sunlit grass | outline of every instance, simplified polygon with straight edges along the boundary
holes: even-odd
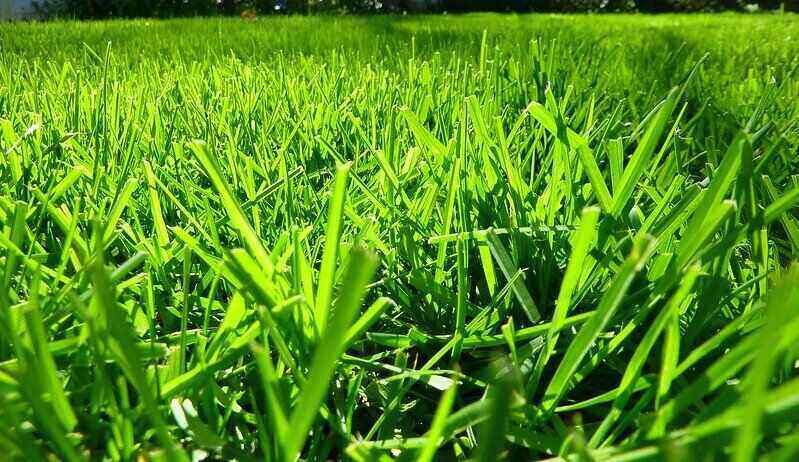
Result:
[[[791,266],[799,251],[799,82],[796,78],[799,28],[791,16],[468,16],[453,17],[272,18],[251,23],[227,19],[0,25],[0,451],[10,460],[381,460],[685,459],[716,458],[793,460],[799,452],[799,268]]]

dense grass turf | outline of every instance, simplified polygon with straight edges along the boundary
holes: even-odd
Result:
[[[763,454],[787,461],[799,454],[799,270],[790,266],[799,251],[799,78],[799,22],[793,16],[475,16],[410,18],[272,18],[250,23],[232,19],[0,25],[0,446],[2,460],[356,459],[463,460],[729,458],[744,461]]]

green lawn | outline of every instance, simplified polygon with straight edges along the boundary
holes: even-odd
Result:
[[[552,458],[610,460],[795,460],[799,455],[799,268],[792,264],[799,252],[799,21],[793,15],[533,16],[469,15],[464,16],[207,19],[0,24],[0,460],[267,460],[530,460]]]

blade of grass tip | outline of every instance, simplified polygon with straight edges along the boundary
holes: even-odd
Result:
[[[734,140],[728,149],[720,165],[716,170],[708,188],[703,194],[700,202],[685,228],[691,231],[680,242],[677,254],[677,267],[680,268],[687,263],[701,245],[699,241],[706,237],[706,233],[697,232],[704,229],[708,221],[713,219],[717,206],[721,202],[737,176],[740,168],[745,150],[751,150],[747,135],[741,132]]]
[[[504,338],[509,349],[512,361],[514,366],[519,367],[518,355],[516,345],[516,334],[512,316],[509,316],[507,322],[501,327],[501,331]]]
[[[451,228],[455,209],[455,203],[459,186],[459,179],[461,175],[461,171],[460,164],[461,160],[459,155],[454,161],[451,172],[447,190],[447,198],[446,207],[444,213],[444,221],[441,234],[448,234]],[[436,263],[435,282],[441,284],[445,277],[444,268],[446,257],[447,241],[444,240],[439,243]]]
[[[35,189],[33,192],[35,197],[43,204],[47,204],[45,208],[48,213],[53,219],[60,230],[66,235],[70,233],[70,225],[76,213],[70,213],[66,208],[59,208],[48,202],[47,198],[40,191]],[[73,238],[72,242],[74,250],[77,255],[77,262],[73,262],[77,268],[80,268],[80,263],[84,261],[88,254],[88,245],[80,235],[76,234]]]
[[[83,176],[88,174],[87,170],[82,166],[76,166],[57,184],[50,190],[49,190],[47,195],[53,202],[60,198],[75,182]]]
[[[60,280],[67,268],[71,253],[72,243],[78,231],[78,225],[81,214],[82,201],[79,197],[75,202],[73,206],[75,212],[69,225],[68,230],[63,241],[63,246],[60,253],[58,266],[56,269],[56,276],[53,278],[57,281]]]
[[[564,277],[559,292],[554,313],[547,336],[547,342],[538,358],[536,366],[531,375],[526,392],[526,396],[532,396],[536,391],[541,374],[546,366],[558,340],[558,335],[568,314],[568,310],[571,306],[573,293],[577,287],[584,268],[585,259],[596,240],[598,218],[600,214],[600,208],[590,207],[583,210],[580,226],[574,237],[572,248]]]
[[[410,109],[406,108],[401,111],[401,114],[407,123],[418,142],[431,151],[436,156],[440,157],[446,155],[447,151],[447,147],[437,139],[425,128],[414,113]]]
[[[286,460],[293,461],[297,459],[308,436],[309,431],[316,417],[337,363],[345,347],[346,333],[355,315],[366,292],[368,283],[377,267],[377,258],[367,250],[355,247],[352,251],[350,260],[328,329],[322,334],[309,369],[310,373],[298,399],[298,403],[292,412],[289,424],[291,431],[286,437],[285,442]]]
[[[492,229],[487,230],[485,238],[491,251],[498,263],[502,272],[509,281],[514,280],[514,276],[518,271],[506,249]],[[540,319],[540,314],[536,305],[526,287],[523,278],[518,278],[512,284],[512,290],[517,299],[530,322],[534,324]]]
[[[497,116],[494,119],[495,131],[494,135],[487,133],[486,136],[489,140],[495,137],[499,139],[497,144],[499,153],[500,162],[508,178],[509,185],[512,192],[511,196],[514,209],[519,210],[523,209],[522,199],[526,185],[523,186],[523,181],[521,177],[521,172],[512,158],[510,151],[510,141],[508,136],[505,132],[504,118]],[[526,118],[526,113],[521,116]]]
[[[743,462],[755,459],[761,434],[761,426],[767,401],[767,392],[774,366],[780,352],[774,346],[785,341],[784,334],[796,337],[797,333],[783,331],[792,319],[796,319],[799,308],[799,264],[794,264],[766,297],[765,308],[766,324],[758,331],[759,343],[755,359],[746,376],[742,392],[746,398],[743,404],[743,419],[736,438],[734,462]]]
[[[695,265],[685,275],[678,290],[652,323],[639,343],[628,363],[619,386],[619,393],[613,403],[611,410],[606,414],[599,427],[593,434],[588,443],[589,447],[594,448],[598,447],[621,415],[634,390],[635,385],[655,343],[668,322],[676,315],[693,288],[694,283],[699,275],[699,267]]]
[[[397,306],[395,302],[389,298],[385,297],[379,297],[366,311],[348,330],[346,336],[345,345],[350,345],[354,342],[376,322],[389,307],[395,307]]]
[[[427,442],[420,453],[417,458],[417,462],[431,462],[434,458],[437,451],[440,445],[443,441],[442,437],[444,432],[446,423],[452,409],[458,387],[458,382],[454,381],[452,386],[445,391],[439,402],[432,422],[430,428],[425,436]]]
[[[237,232],[247,248],[261,267],[267,278],[271,278],[274,271],[274,267],[268,253],[264,247],[261,240],[245,216],[228,183],[223,176],[217,163],[211,156],[206,143],[200,140],[196,140],[189,145],[220,197],[221,203],[229,217],[232,228]]]
[[[219,352],[228,336],[236,329],[244,318],[247,311],[244,297],[240,291],[236,291],[233,295],[228,303],[223,319],[212,336],[205,351],[206,357],[206,362],[212,362],[216,360]]]
[[[114,205],[109,212],[103,237],[104,244],[107,245],[113,235],[117,223],[128,204],[133,193],[138,186],[139,182],[135,179],[129,179],[124,185],[114,202]],[[150,177],[148,175],[148,182]]]
[[[541,406],[546,413],[551,413],[555,408],[567,390],[570,380],[579,367],[582,360],[619,307],[637,273],[641,270],[653,252],[655,244],[648,238],[642,241],[636,242],[631,253],[626,260],[603,297],[596,311],[589,320],[585,323],[569,346],[546,390]]]
[[[471,120],[478,139],[485,143],[492,145],[496,144],[493,134],[490,136],[485,119],[482,114],[482,110],[479,102],[476,96],[472,95],[465,99],[469,114]]]
[[[592,150],[588,147],[587,140],[580,135],[564,125],[562,121],[557,120],[544,106],[537,102],[531,102],[525,110],[562,143],[569,146],[577,152],[579,161],[583,166],[599,203],[603,210],[610,212],[614,203],[597,163]]]
[[[305,335],[305,340],[311,340],[316,338],[318,334],[313,316],[313,311],[315,306],[313,276],[313,270],[305,254],[305,247],[302,242],[300,229],[296,228],[292,231],[292,243],[293,247],[292,258],[292,267],[293,287],[294,291],[304,294],[305,300],[305,305],[300,313],[300,317]]]
[[[254,259],[243,249],[234,249],[229,252],[230,259],[226,259],[226,267],[230,268],[231,272],[236,274],[238,279],[244,282],[243,288],[252,296],[254,300],[263,306],[258,312],[261,321],[266,328],[273,329],[271,334],[274,339],[276,348],[281,355],[281,359],[294,370],[297,370],[295,362],[281,331],[277,329],[277,325],[271,311],[277,311],[285,301],[281,301],[283,297],[275,286],[263,275]]]
[[[609,162],[609,168],[611,179],[611,187],[615,195],[618,190],[623,171],[624,146],[622,140],[619,138],[608,140],[607,147],[607,154]]]
[[[483,75],[486,69],[486,58],[488,45],[487,42],[488,29],[483,29],[480,45],[479,70],[480,75]]]
[[[639,142],[622,175],[618,189],[614,191],[612,215],[618,216],[628,203],[641,176],[650,166],[651,157],[662,135],[668,126],[668,122],[679,100],[680,92],[679,87],[675,87],[670,92],[661,106],[657,114],[650,123],[645,133]]]
[[[151,211],[158,243],[161,247],[165,247],[169,245],[168,231],[163,218],[162,210],[155,179],[154,173],[150,164],[147,160],[143,160],[143,164],[148,186]]]
[[[337,166],[336,175],[329,206],[324,248],[317,287],[315,314],[317,329],[320,335],[324,333],[331,304],[333,291],[335,284],[335,277],[342,227],[343,210],[346,198],[348,179],[351,163],[347,163]]]

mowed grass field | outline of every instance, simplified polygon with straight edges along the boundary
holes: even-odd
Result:
[[[0,24],[0,460],[243,460],[641,460],[795,460],[799,455],[799,250],[799,20],[794,16],[523,16],[471,15],[428,17],[286,18]]]

